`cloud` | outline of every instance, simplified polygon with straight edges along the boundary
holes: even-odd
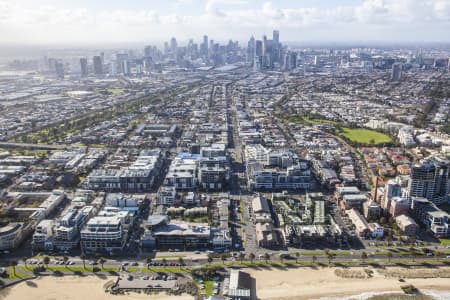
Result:
[[[162,14],[158,11],[138,9],[107,9],[96,11],[81,7],[75,8],[39,5],[37,1],[32,3],[15,2],[0,0],[0,42],[47,42],[51,41],[72,42],[93,42],[114,41],[121,42],[166,39],[173,35],[183,39],[199,36],[205,33],[223,40],[232,38],[244,40],[253,33],[258,35],[276,28],[280,30],[283,38],[293,40],[298,38],[315,40],[319,38],[328,40],[345,39],[350,36],[355,39],[413,39],[417,40],[430,39],[450,41],[450,0],[364,0],[352,5],[342,5],[323,7],[314,7],[314,1],[307,2],[310,6],[300,6],[294,3],[291,7],[282,7],[275,1],[263,3],[251,8],[250,1],[238,0],[205,0],[196,13],[185,14],[181,9],[177,9],[175,14]],[[166,5],[193,5],[198,4],[197,0],[179,0]]]

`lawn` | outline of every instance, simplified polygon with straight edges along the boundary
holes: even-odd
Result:
[[[340,135],[350,140],[350,141],[365,144],[375,144],[375,145],[384,143],[388,143],[392,141],[392,140],[389,136],[379,132],[371,130],[365,129],[352,129],[343,127],[342,129],[343,131]]]
[[[442,239],[442,238],[439,240],[441,244],[446,246],[450,246],[450,239]]]

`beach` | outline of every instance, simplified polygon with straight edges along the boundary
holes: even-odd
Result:
[[[420,290],[450,292],[450,278],[430,278],[426,279],[416,278],[410,279],[406,277],[405,282],[401,282],[396,278],[387,278],[382,274],[376,270],[372,270],[372,277],[362,278],[346,278],[336,275],[337,268],[322,268],[317,270],[308,268],[282,270],[276,269],[268,271],[266,270],[252,270],[248,271],[256,281],[257,298],[263,300],[269,300],[273,299],[284,300],[341,299],[368,299],[362,296],[351,298],[348,296],[355,296],[365,294],[374,294],[388,292],[402,293],[401,286],[412,284]],[[398,268],[398,272],[419,272],[416,270],[406,270]],[[355,273],[363,272],[362,268],[358,268]],[[450,271],[447,267],[446,271]]]
[[[337,299],[366,300],[372,296],[387,293],[402,293],[401,286],[412,284],[421,291],[438,296],[431,299],[450,299],[450,267],[435,269],[416,269],[394,268],[383,269],[367,268],[303,268],[283,269],[277,268],[256,270],[249,268],[243,270],[251,275],[256,281],[256,296],[258,300],[299,300],[308,299],[333,300]],[[33,300],[37,299],[44,300],[79,300],[94,299],[98,300],[121,299],[138,300],[142,299],[159,300],[192,300],[192,296],[185,295],[181,296],[170,296],[163,293],[150,295],[137,293],[130,293],[126,295],[112,295],[104,291],[105,284],[116,278],[108,277],[87,276],[83,277],[74,276],[54,277],[46,276],[38,279],[24,282],[0,291],[0,300]],[[417,278],[422,276],[426,277],[439,276],[447,278]],[[404,278],[404,282],[398,281],[399,277]],[[446,295],[440,298],[439,295]]]
[[[104,291],[104,284],[116,278],[110,277],[101,278],[96,276],[90,276],[82,277],[74,276],[54,277],[47,276],[37,279],[24,282],[0,291],[0,300],[37,300],[85,300],[89,299],[102,300],[109,300],[113,299],[122,300],[138,300],[142,299],[159,300],[193,300],[192,296],[185,295],[181,296],[170,296],[164,293],[150,295],[137,293],[130,293],[126,295],[112,295]]]

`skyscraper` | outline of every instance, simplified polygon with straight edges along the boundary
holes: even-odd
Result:
[[[256,40],[255,45],[255,56],[258,57],[263,55],[263,44],[261,40]]]
[[[263,36],[262,45],[262,54],[263,56],[267,55],[268,45],[267,36],[265,35]]]
[[[394,63],[392,66],[391,76],[391,80],[393,81],[397,81],[401,80],[402,74],[402,64],[400,63]]]
[[[81,77],[87,77],[88,75],[88,71],[87,58],[80,58],[80,65],[81,73]]]
[[[274,30],[273,33],[273,42],[277,47],[279,44],[279,32],[278,30]]]
[[[448,203],[448,195],[450,191],[449,175],[450,165],[450,161],[446,158],[435,156],[422,163],[414,165],[411,171],[411,178],[409,184],[409,197],[423,197],[436,204]]]
[[[64,77],[64,64],[62,62],[58,61],[55,64],[55,69],[56,77],[59,79],[63,79]]]
[[[175,37],[172,37],[170,41],[170,49],[172,52],[176,52],[178,46],[177,41]]]
[[[248,43],[247,50],[247,62],[253,65],[254,61],[255,53],[255,40],[253,36],[252,36],[249,41]]]
[[[201,48],[200,51],[201,51],[201,55],[206,56],[208,56],[208,36],[206,35],[203,36],[203,41],[200,48]]]
[[[101,56],[94,56],[93,59],[94,74],[97,75],[101,75],[103,72],[103,68]]]

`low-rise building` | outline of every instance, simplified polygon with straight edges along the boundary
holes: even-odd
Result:
[[[431,233],[437,237],[446,237],[450,235],[450,218],[449,214],[444,211],[440,209],[433,203],[428,200],[428,199],[420,197],[412,197],[412,210],[415,218],[427,228]]]
[[[418,224],[412,218],[408,216],[403,214],[396,217],[395,216],[395,221],[396,223],[406,236],[411,237],[415,237],[419,228]]]

